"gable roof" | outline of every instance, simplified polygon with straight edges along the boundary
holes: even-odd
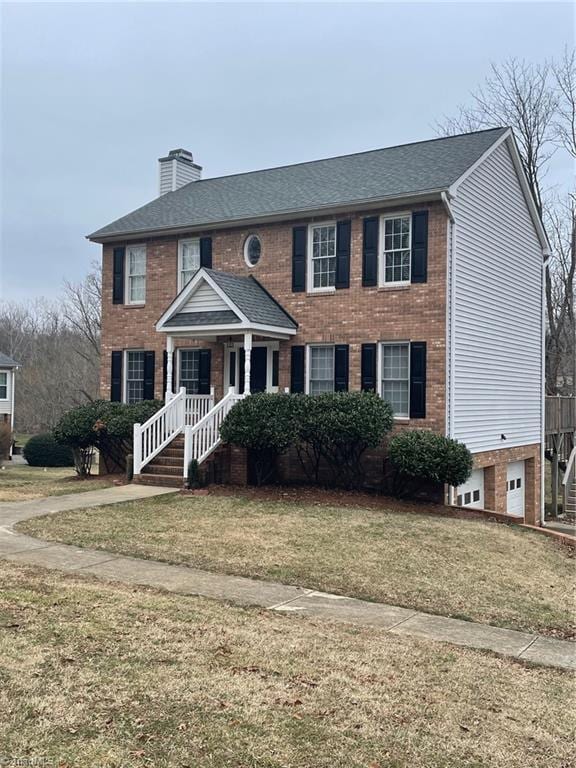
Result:
[[[446,190],[460,178],[509,128],[492,129],[309,162],[192,182],[151,202],[89,235],[90,239],[98,241],[121,236],[133,236],[141,233],[211,227],[223,223],[247,221],[259,218],[314,211],[345,205],[436,193]]]
[[[174,300],[157,323],[157,330],[168,330],[175,328],[209,327],[218,330],[218,326],[239,326],[233,331],[240,332],[244,329],[272,328],[291,334],[295,333],[298,324],[253,276],[241,276],[205,268],[201,268]],[[212,286],[225,301],[229,308],[204,311],[203,307],[196,311],[189,306],[193,303],[195,291],[204,282]]]
[[[18,363],[11,358],[4,354],[5,353],[0,352],[0,368],[9,368],[18,367],[20,363]]]

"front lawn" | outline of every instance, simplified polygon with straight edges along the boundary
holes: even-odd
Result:
[[[234,607],[211,601],[108,583],[0,562],[0,740],[2,756],[14,760],[78,768],[251,768],[414,768],[419,765],[434,768],[534,768],[574,764],[574,692],[572,676],[560,670],[530,666],[490,655],[339,624]]]
[[[24,501],[47,496],[56,496],[104,488],[113,484],[110,479],[93,477],[85,480],[77,478],[72,467],[60,468],[48,468],[32,467],[24,465],[11,465],[6,461],[4,470],[0,468],[0,502],[13,502]]]
[[[141,557],[190,565],[208,570],[271,580],[462,618],[566,637],[573,633],[572,589],[574,582],[574,561],[555,543],[535,533],[515,527],[479,521],[436,517],[431,515],[386,510],[382,499],[382,509],[328,506],[324,504],[251,500],[243,495],[201,497],[173,496],[92,509],[72,511],[30,520],[19,525],[19,529],[34,536]]]

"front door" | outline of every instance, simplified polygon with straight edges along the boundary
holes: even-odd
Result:
[[[251,371],[250,378],[251,384],[250,388],[252,393],[265,392],[267,388],[267,374],[268,360],[267,356],[268,350],[266,346],[260,347],[253,347],[251,354]],[[244,348],[239,349],[239,373],[238,390],[241,395],[244,391]]]
[[[525,506],[525,461],[518,461],[516,462],[510,462],[507,467],[507,514],[519,517],[524,516]]]

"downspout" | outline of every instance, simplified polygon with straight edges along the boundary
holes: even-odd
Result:
[[[445,395],[446,399],[445,420],[445,432],[448,437],[452,438],[454,433],[453,416],[454,388],[454,301],[455,293],[454,286],[455,238],[456,232],[454,215],[447,194],[442,192],[441,199],[448,218],[447,225],[446,294],[446,358]],[[448,502],[453,504],[454,490],[449,486],[448,495]]]
[[[540,526],[546,527],[545,512],[545,437],[546,433],[545,416],[545,394],[546,390],[545,386],[546,376],[546,297],[545,293],[546,277],[550,255],[548,247],[543,250],[543,257],[541,277],[541,395],[540,399],[541,415],[541,431],[540,460],[541,464],[540,481],[540,490],[541,494],[540,505]]]

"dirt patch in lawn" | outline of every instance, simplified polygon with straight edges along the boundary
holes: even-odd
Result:
[[[383,506],[370,508],[294,500],[266,501],[238,492],[234,495],[211,495],[207,497],[171,496],[93,509],[78,510],[26,521],[17,527],[24,532],[43,538],[140,557],[184,564],[208,570],[281,582],[456,617],[568,638],[574,633],[573,595],[574,563],[566,549],[525,529],[480,521],[440,517]]]
[[[3,754],[78,768],[148,767],[238,768],[251,765],[269,768],[390,768],[488,766],[496,768],[536,768],[574,764],[574,692],[571,675],[558,670],[530,666],[486,654],[337,624],[232,607],[211,601],[104,583],[0,562],[0,679],[0,740]]]

